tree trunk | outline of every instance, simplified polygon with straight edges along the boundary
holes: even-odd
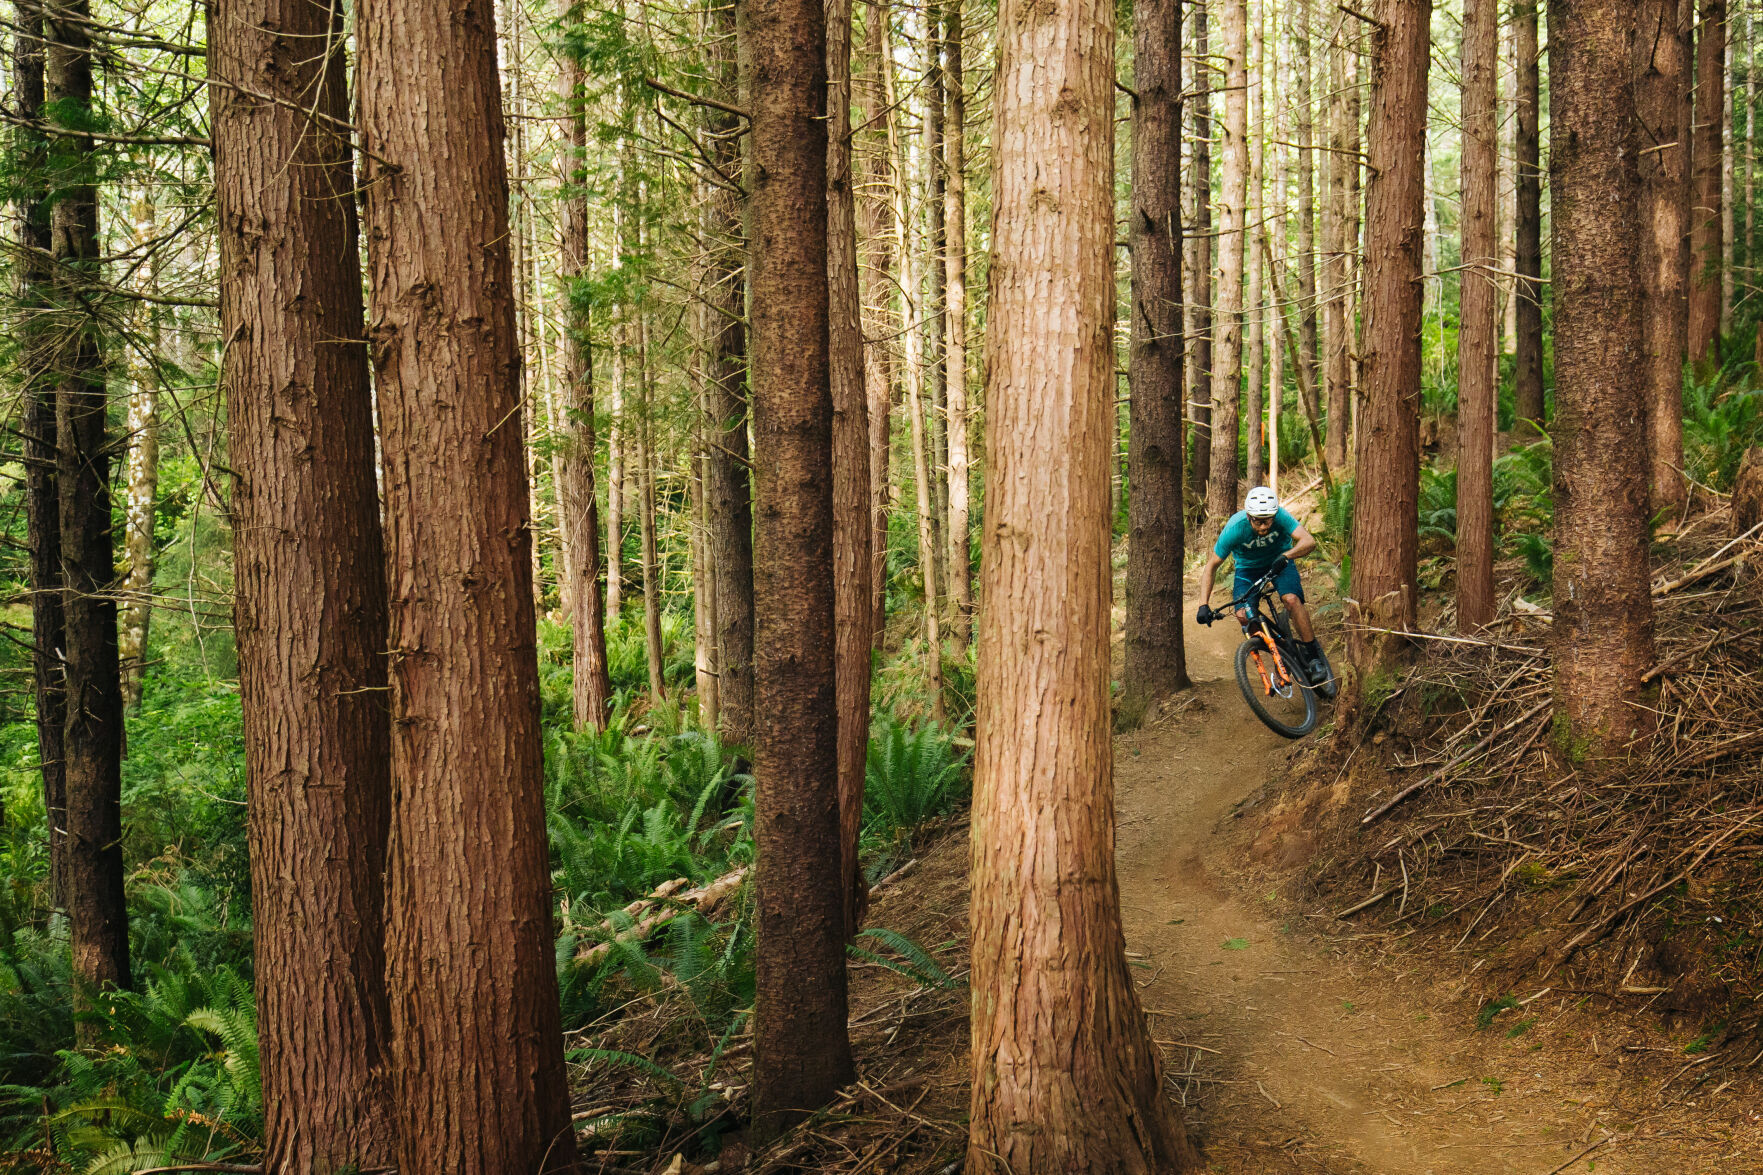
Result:
[[[610,349],[612,353],[612,394],[609,415],[607,521],[607,557],[606,626],[618,625],[623,610],[624,547],[624,507],[626,495],[625,457],[627,452],[628,429],[626,425],[626,327],[622,307],[614,309],[610,333]]]
[[[1722,72],[1724,92],[1721,113],[1723,128],[1721,159],[1720,206],[1721,258],[1718,332],[1723,336],[1731,332],[1734,288],[1734,236],[1735,144],[1733,140],[1739,132],[1736,125],[1738,112],[1733,99],[1738,92],[1734,70],[1734,40],[1728,23],[1722,27],[1724,46]],[[1733,135],[1724,134],[1727,128],[1732,129]]]
[[[1324,351],[1323,362],[1327,409],[1326,436],[1326,462],[1334,471],[1347,468],[1351,411],[1352,291],[1357,238],[1357,118],[1355,69],[1357,57],[1342,28],[1330,48],[1332,89],[1329,105],[1329,152],[1325,170],[1328,180],[1323,212],[1326,292],[1322,306]]]
[[[924,385],[928,450],[932,495],[931,532],[937,551],[938,601],[946,605],[952,594],[946,581],[948,497],[947,472],[945,331],[944,322],[945,187],[942,170],[944,103],[944,85],[938,48],[941,36],[940,2],[925,5],[923,48],[925,71],[920,89],[923,105],[919,158],[921,169],[924,226],[922,270],[923,295],[919,323],[924,335],[921,347],[926,366]]]
[[[160,352],[161,332],[156,308],[144,302],[140,312],[146,320],[141,329],[142,345],[129,356],[131,383],[124,434],[128,447],[124,512],[125,564],[121,587],[119,650],[124,710],[137,709],[141,700],[151,618],[155,544],[155,504],[158,484],[160,415],[157,358]],[[135,244],[143,246],[157,235],[154,197],[148,193],[136,201]],[[155,293],[160,264],[156,254],[143,265],[143,284],[149,293]]]
[[[871,609],[872,639],[876,648],[881,648],[886,636],[886,603],[893,374],[891,348],[885,344],[898,330],[888,310],[892,298],[893,240],[889,136],[891,119],[885,99],[888,44],[888,6],[886,0],[868,0],[865,33],[865,76],[862,118],[866,130],[857,137],[867,148],[864,180],[858,204],[863,230],[858,240],[869,248],[869,261],[860,267],[860,281],[866,314],[864,354],[871,482]]]
[[[1558,743],[1571,758],[1612,756],[1653,724],[1642,677],[1653,660],[1653,620],[1648,561],[1648,470],[1644,446],[1634,443],[1645,414],[1641,192],[1635,153],[1641,141],[1632,86],[1636,9],[1624,0],[1550,0],[1553,243],[1552,272],[1556,288],[1556,408],[1554,422],[1554,601],[1553,649]]]
[[[1114,5],[1103,0],[1063,0],[1037,8],[1007,0],[1000,6],[994,142],[995,206],[989,336],[988,451],[972,843],[971,1110],[965,1169],[970,1175],[1185,1172],[1199,1164],[1163,1087],[1160,1069],[1124,955],[1116,871],[1109,703],[1109,444],[1114,432],[1114,345],[1103,308],[1113,303]]]
[[[755,575],[756,620],[756,972],[753,1134],[767,1140],[827,1102],[855,1074],[847,1030],[845,891],[840,834],[836,692],[832,403],[830,386],[827,206],[826,33],[822,0],[745,0],[741,33],[747,107],[751,113],[751,256],[755,462],[759,509]]]
[[[1497,122],[1502,138],[1501,150],[1496,154],[1497,182],[1497,216],[1500,247],[1500,267],[1505,273],[1503,280],[1504,292],[1501,304],[1501,347],[1504,354],[1515,355],[1517,330],[1517,289],[1514,276],[1517,272],[1517,210],[1516,165],[1517,157],[1518,23],[1513,13],[1503,26],[1501,59],[1497,73],[1499,86]]]
[[[65,646],[65,602],[62,577],[57,429],[56,333],[45,312],[54,304],[54,269],[49,260],[52,245],[47,136],[28,125],[12,128],[18,208],[18,365],[23,404],[24,457],[35,720],[43,786],[51,898],[54,909],[67,910],[66,869],[65,687],[61,651]],[[14,37],[14,109],[26,124],[43,118],[44,80],[43,12],[39,0],[15,0],[16,22],[22,33]]]
[[[720,712],[717,673],[717,627],[715,611],[715,570],[709,542],[710,523],[706,490],[708,483],[708,456],[703,443],[711,423],[707,408],[709,398],[697,375],[693,377],[697,418],[689,461],[688,484],[690,502],[689,547],[693,585],[694,663],[700,728],[712,732],[719,728]],[[696,331],[700,345],[695,349],[701,357],[709,351],[703,344],[708,338],[708,310],[701,304],[688,310],[697,321]]]
[[[651,704],[659,704],[666,696],[664,677],[665,650],[661,622],[661,572],[657,542],[654,431],[647,310],[638,302],[635,307],[636,321],[639,409],[636,424],[638,501],[646,656]],[[639,235],[639,250],[646,246]]]
[[[963,49],[963,0],[945,0],[944,82],[948,113],[944,129],[945,195],[945,301],[944,305],[948,472],[947,578],[955,641],[964,650],[971,641],[972,596],[969,413],[967,398],[967,288],[965,99]]]
[[[1635,101],[1642,150],[1638,158],[1640,183],[1642,314],[1647,446],[1650,457],[1650,511],[1680,516],[1687,502],[1683,473],[1682,392],[1686,347],[1689,200],[1688,171],[1690,116],[1688,97],[1690,54],[1687,4],[1682,0],[1642,0],[1636,8]]]
[[[1219,243],[1221,251],[1220,276],[1215,323],[1217,344],[1212,380],[1211,455],[1208,492],[1206,534],[1214,537],[1239,506],[1239,405],[1241,394],[1248,160],[1247,0],[1221,0],[1225,77]]]
[[[1687,346],[1691,362],[1700,363],[1719,360],[1715,350],[1720,320],[1722,233],[1721,186],[1725,115],[1724,77],[1727,0],[1700,0],[1696,37],[1695,86],[1691,186],[1691,266],[1688,299]]]
[[[931,444],[923,399],[925,365],[922,347],[917,261],[913,248],[906,181],[910,172],[903,141],[890,120],[890,136],[894,166],[893,204],[896,254],[899,259],[906,394],[916,496],[919,567],[924,595],[925,666],[933,721],[940,722],[945,718],[942,683],[941,648],[938,601],[937,546],[933,522],[935,511],[929,454]],[[887,66],[887,106],[896,105],[892,65]]]
[[[587,78],[580,55],[566,47],[560,61],[559,89],[566,115],[568,177],[561,209],[561,274],[567,290],[562,328],[565,419],[556,470],[562,515],[560,519],[569,589],[563,593],[572,620],[573,719],[577,729],[600,731],[609,717],[611,690],[601,591],[599,523],[594,468],[596,446],[595,397],[588,301],[582,286],[589,279],[590,199],[583,170],[588,166]],[[572,4],[563,15],[571,25],[583,18],[580,6]]]
[[[371,337],[379,415],[389,565],[393,806],[387,873],[387,947],[400,1170],[476,1173],[572,1171],[574,1160],[552,939],[530,555],[530,518],[517,428],[520,358],[515,320],[494,12],[484,0],[365,1],[358,10],[360,100],[373,306]]]
[[[854,934],[860,924],[865,894],[858,855],[870,719],[872,634],[869,433],[867,414],[851,135],[852,76],[851,72],[852,0],[826,0],[828,99],[827,206],[830,389],[832,412],[833,557],[837,693],[839,822],[846,934]]]
[[[1246,421],[1245,434],[1247,483],[1251,486],[1264,484],[1266,472],[1263,387],[1266,373],[1264,270],[1261,253],[1251,243],[1265,218],[1264,177],[1267,95],[1275,74],[1267,59],[1263,24],[1270,4],[1257,4],[1250,31],[1250,67],[1254,80],[1249,91],[1249,194],[1244,232],[1247,279],[1246,303],[1249,317],[1245,327],[1247,357]]]
[[[1126,582],[1122,711],[1131,725],[1162,697],[1188,686],[1183,635],[1183,558],[1185,550],[1182,471],[1183,333],[1180,202],[1181,0],[1136,0],[1134,11],[1133,192],[1129,225],[1132,273],[1129,433],[1128,437],[1129,537]]]
[[[1313,0],[1296,0],[1296,84],[1298,160],[1298,283],[1300,354],[1312,388],[1319,383],[1318,299],[1315,180],[1317,169],[1315,160],[1316,118],[1315,75],[1317,71],[1313,61]],[[1325,454],[1317,453],[1317,461],[1325,461]]]
[[[121,770],[123,719],[115,603],[116,577],[104,360],[94,297],[100,279],[97,166],[92,140],[80,131],[91,125],[93,88],[87,0],[65,0],[45,10],[45,116],[59,127],[55,151],[61,168],[51,214],[51,248],[57,316],[51,363],[56,384],[61,549],[65,620],[64,675],[66,690],[65,758],[67,907],[77,1008],[106,986],[126,988],[131,984],[121,840]],[[84,1042],[95,1040],[95,1026],[82,1024]]]
[[[1431,0],[1385,0],[1379,12],[1385,24],[1375,32],[1376,61],[1367,139],[1370,179],[1366,190],[1364,398],[1356,444],[1351,596],[1367,606],[1400,592],[1392,627],[1412,626],[1417,595],[1417,540],[1424,167]]]
[[[1213,358],[1212,273],[1213,251],[1211,192],[1211,68],[1209,58],[1208,0],[1195,0],[1193,6],[1194,56],[1197,63],[1192,92],[1186,97],[1192,104],[1192,133],[1190,157],[1194,214],[1188,303],[1192,311],[1192,338],[1189,342],[1187,383],[1190,459],[1187,470],[1188,488],[1200,507],[1202,525],[1211,469],[1211,405]],[[1205,527],[1196,527],[1194,537],[1198,541]]]
[[[343,13],[308,0],[222,0],[209,29],[211,71],[239,87],[215,85],[210,92],[220,253],[222,337],[230,340],[223,372],[232,464],[235,610],[249,793],[254,953],[265,1124],[265,1170],[321,1174],[397,1161],[385,964],[385,873],[391,801],[390,727],[385,706],[387,598],[367,350],[364,330],[352,143],[336,128],[352,114],[343,58],[310,53],[311,43],[343,34]]]
[[[748,452],[745,232],[741,194],[718,187],[713,198],[714,232],[709,281],[718,331],[710,371],[710,394],[713,414],[719,425],[710,438],[711,548],[716,571],[721,737],[726,744],[747,748],[753,739],[754,707],[753,663],[754,637],[753,509]],[[711,64],[715,94],[725,103],[738,104],[734,5],[723,3],[712,5]],[[707,137],[720,172],[737,180],[742,177],[741,124],[738,116],[709,107],[705,113]]]
[[[1530,422],[1539,432],[1544,422],[1545,402],[1543,375],[1541,252],[1540,76],[1538,24],[1539,0],[1514,0],[1517,87],[1515,176],[1517,216],[1516,229],[1516,278],[1515,413],[1518,420]]]
[[[1496,208],[1498,21],[1497,0],[1465,0],[1461,54],[1462,186],[1458,360],[1459,373],[1456,592],[1459,631],[1482,628],[1494,619],[1492,466],[1496,420],[1499,295]]]

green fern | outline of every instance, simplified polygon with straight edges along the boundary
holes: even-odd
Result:
[[[966,757],[957,753],[951,738],[939,728],[928,725],[913,731],[888,715],[879,719],[868,747],[864,798],[865,822],[870,833],[898,840],[950,809],[966,796]]]
[[[898,957],[892,958],[852,943],[847,946],[848,953],[854,957],[879,965],[915,982],[921,987],[955,991],[961,985],[945,971],[924,948],[905,935],[887,928],[873,927],[860,931],[855,937],[859,940],[867,939]]]
[[[685,1083],[680,1078],[650,1059],[624,1051],[595,1048],[579,1048],[570,1051],[568,1058],[572,1061],[584,1063],[599,1062],[609,1067],[634,1069],[656,1078],[676,1088],[685,1088]]]

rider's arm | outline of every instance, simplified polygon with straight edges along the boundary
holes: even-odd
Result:
[[[1317,547],[1317,543],[1314,537],[1301,523],[1292,534],[1292,546],[1284,553],[1287,558],[1294,560],[1315,551]]]
[[[1201,575],[1199,602],[1203,604],[1210,604],[1214,585],[1215,572],[1224,560],[1214,552],[1209,554]]]

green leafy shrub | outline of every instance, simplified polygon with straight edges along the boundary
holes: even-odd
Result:
[[[1763,441],[1763,392],[1753,387],[1729,385],[1724,373],[1704,383],[1687,376],[1684,392],[1684,449],[1685,471],[1694,479],[1720,492],[1730,490],[1745,450]]]
[[[864,808],[866,831],[884,840],[897,840],[948,811],[966,797],[969,785],[967,756],[958,752],[947,732],[929,724],[915,730],[885,714],[876,721],[867,753]]]

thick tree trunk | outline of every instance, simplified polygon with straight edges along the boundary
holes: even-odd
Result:
[[[899,259],[906,396],[915,486],[919,565],[924,597],[925,668],[933,721],[942,722],[945,716],[943,699],[937,567],[939,556],[934,526],[935,507],[930,458],[931,440],[924,403],[924,375],[926,366],[923,355],[917,260],[913,247],[906,182],[910,171],[903,141],[891,122],[889,131],[894,165],[893,204],[896,255]],[[891,64],[886,72],[888,107],[895,106],[895,88]]]
[[[1373,36],[1376,54],[1367,142],[1370,180],[1366,191],[1364,397],[1356,443],[1351,595],[1369,608],[1395,593],[1394,610],[1379,610],[1398,627],[1412,626],[1417,595],[1417,542],[1424,163],[1431,0],[1384,0],[1379,12],[1384,23]]]
[[[823,0],[746,0],[741,32],[747,106],[751,113],[751,256],[755,465],[759,506],[755,582],[757,604],[755,773],[756,781],[757,927],[753,1133],[768,1139],[826,1102],[855,1075],[847,1031],[845,890],[840,837],[836,693],[832,402],[830,384],[827,207],[826,36]]]
[[[1168,1172],[1199,1165],[1170,1102],[1125,959],[1116,874],[1107,652],[1110,603],[1108,450],[1115,430],[1113,333],[1102,308],[1112,305],[1114,6],[1105,0],[1064,0],[1038,7],[1007,0],[1000,7],[994,143],[995,209],[990,305],[987,476],[972,844],[971,1114],[965,1169],[970,1175]]]
[[[887,344],[898,328],[888,310],[892,297],[893,249],[891,154],[888,143],[890,117],[885,99],[888,44],[888,6],[885,0],[868,0],[865,30],[862,123],[865,128],[856,138],[866,146],[863,184],[858,203],[862,226],[859,243],[868,247],[868,258],[860,266],[860,283],[865,312],[864,372],[869,435],[871,546],[871,621],[873,646],[881,648],[886,636],[886,603],[893,374],[892,351]]]
[[[605,727],[612,701],[602,599],[599,524],[594,468],[596,441],[595,402],[589,313],[582,285],[589,277],[590,199],[583,170],[588,164],[587,80],[580,56],[566,48],[560,60],[559,90],[567,118],[567,180],[561,210],[561,274],[568,290],[562,332],[563,429],[556,467],[565,571],[569,581],[563,596],[572,618],[573,719],[577,729],[597,731]],[[565,13],[566,21],[580,20],[581,9],[573,4]]]
[[[1723,245],[1721,183],[1726,118],[1725,81],[1726,0],[1700,0],[1696,38],[1693,143],[1691,162],[1691,265],[1688,298],[1687,344],[1690,361],[1700,363],[1719,358],[1714,353],[1720,321],[1721,263]]]
[[[385,873],[391,801],[390,728],[385,705],[387,589],[374,451],[368,355],[364,333],[352,145],[342,127],[352,114],[343,58],[310,53],[311,44],[343,33],[342,12],[311,0],[223,0],[210,27],[210,68],[231,83],[211,88],[220,251],[222,337],[231,340],[224,369],[233,487],[235,617],[246,742],[258,1020],[265,1113],[265,1170],[319,1174],[391,1164],[397,1159],[385,966]]]
[[[1465,0],[1461,58],[1462,184],[1460,304],[1458,350],[1459,373],[1456,592],[1459,631],[1469,631],[1489,624],[1494,618],[1492,466],[1496,426],[1498,301],[1496,200],[1498,21],[1497,0]]]
[[[1517,85],[1515,182],[1516,186],[1516,278],[1515,417],[1540,429],[1544,422],[1542,303],[1544,291],[1541,281],[1541,210],[1539,22],[1539,0],[1514,0],[1513,15],[1515,33]]]
[[[1614,755],[1653,724],[1642,677],[1653,660],[1653,617],[1648,564],[1648,467],[1644,445],[1636,444],[1646,417],[1644,358],[1641,187],[1636,158],[1641,140],[1632,85],[1636,7],[1625,0],[1550,0],[1553,250],[1555,301],[1556,409],[1554,421],[1554,665],[1558,742],[1571,757]]]
[[[1193,11],[1195,74],[1192,91],[1186,99],[1192,106],[1190,162],[1192,171],[1191,188],[1194,208],[1191,263],[1187,272],[1192,337],[1188,342],[1187,384],[1190,457],[1187,471],[1188,489],[1199,504],[1201,524],[1191,537],[1198,541],[1202,534],[1211,463],[1211,405],[1213,360],[1212,269],[1214,247],[1212,225],[1210,139],[1214,129],[1210,115],[1212,69],[1209,55],[1208,0],[1195,0]]]
[[[833,559],[837,693],[839,822],[846,933],[854,935],[860,923],[865,894],[858,855],[870,719],[872,634],[869,433],[867,414],[851,135],[852,76],[851,72],[852,0],[825,0],[828,90],[827,210],[830,390],[832,410]]]
[[[373,304],[371,339],[378,401],[389,561],[393,810],[387,873],[387,947],[400,1170],[478,1173],[571,1171],[574,1161],[552,940],[527,496],[517,427],[520,367],[509,250],[508,193],[493,11],[485,0],[365,0],[358,10],[360,98]]]
[[[61,652],[65,645],[65,602],[62,579],[57,424],[58,381],[55,375],[55,332],[45,312],[54,302],[54,270],[49,260],[52,245],[47,136],[27,125],[13,127],[13,148],[18,190],[18,320],[15,332],[23,406],[25,494],[31,613],[33,686],[38,750],[44,797],[51,899],[55,910],[67,909],[66,862],[65,690]],[[21,31],[14,40],[14,103],[18,116],[27,123],[43,118],[44,80],[43,12],[39,0],[14,0],[15,21]]]
[[[963,650],[970,643],[973,608],[970,543],[971,513],[968,398],[967,393],[967,321],[966,156],[963,42],[963,0],[945,0],[944,81],[948,112],[944,129],[945,197],[945,296],[944,303],[948,477],[947,575],[954,639]]]
[[[716,572],[721,738],[725,743],[746,748],[753,739],[754,707],[753,663],[754,639],[753,512],[748,450],[745,230],[742,196],[722,187],[713,196],[715,223],[709,280],[717,332],[710,372],[711,411],[719,426],[710,437],[710,474],[711,546]],[[724,2],[712,6],[711,63],[717,97],[730,104],[738,104],[734,5]],[[741,122],[737,116],[710,107],[706,112],[707,134],[718,169],[733,179],[742,177]]]
[[[56,392],[61,551],[65,620],[64,675],[66,690],[65,758],[67,907],[77,1007],[106,986],[127,988],[131,983],[121,839],[121,771],[123,716],[114,593],[117,585],[110,485],[111,459],[103,353],[94,297],[100,280],[97,168],[92,139],[79,132],[91,125],[93,88],[87,0],[63,0],[45,11],[45,116],[60,127],[56,149],[61,168],[50,219],[57,315],[51,362]],[[88,1024],[81,1037],[93,1037]]]
[[[1218,240],[1221,253],[1215,324],[1217,341],[1212,382],[1211,454],[1205,534],[1213,537],[1239,506],[1239,407],[1241,392],[1248,163],[1247,0],[1220,0],[1225,80],[1222,150],[1222,181]]]
[[[1679,516],[1686,504],[1686,484],[1683,477],[1682,392],[1686,347],[1689,199],[1688,176],[1690,113],[1688,98],[1690,47],[1685,0],[1643,0],[1636,6],[1635,101],[1641,145],[1639,157],[1641,237],[1646,424],[1650,469],[1650,510]]]
[[[1122,711],[1135,721],[1158,699],[1188,686],[1183,635],[1183,556],[1185,551],[1182,472],[1183,332],[1180,202],[1181,0],[1137,0],[1134,10],[1133,191],[1129,225],[1132,265],[1130,392],[1128,447],[1129,515]]]

